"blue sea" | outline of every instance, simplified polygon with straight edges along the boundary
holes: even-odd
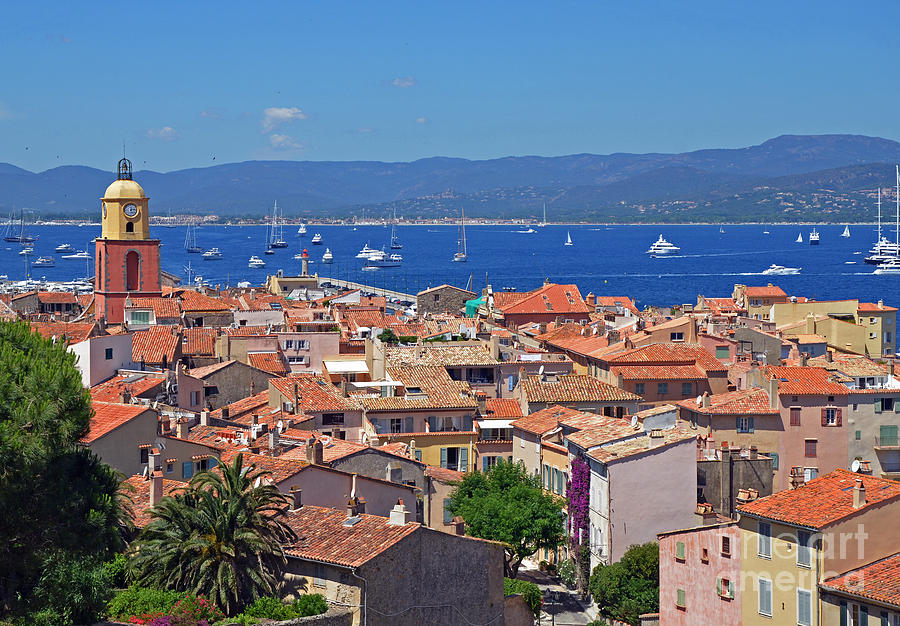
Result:
[[[508,225],[467,225],[468,263],[452,263],[457,247],[457,226],[397,226],[404,261],[402,266],[363,273],[363,261],[354,257],[365,244],[378,249],[389,244],[390,229],[382,226],[310,226],[302,240],[296,233],[296,226],[284,228],[290,247],[265,257],[265,226],[199,226],[197,243],[204,248],[219,247],[226,258],[210,262],[184,251],[185,227],[151,227],[152,236],[162,240],[162,268],[186,279],[188,266],[209,284],[234,285],[239,281],[264,282],[266,275],[282,268],[287,275],[299,273],[300,262],[292,257],[306,246],[313,262],[309,271],[410,293],[443,283],[465,286],[470,278],[477,292],[489,281],[496,291],[507,287],[525,290],[536,288],[547,278],[554,282],[577,284],[583,294],[630,295],[639,306],[695,303],[698,295],[728,297],[735,283],[758,285],[774,282],[790,294],[819,299],[857,298],[897,305],[900,276],[876,276],[862,260],[876,238],[874,225],[851,226],[851,238],[841,238],[842,225],[819,226],[821,245],[808,245],[810,226],[784,225],[725,225],[723,234],[718,225],[648,226],[546,226],[531,235],[515,232],[524,228]],[[64,241],[81,250],[100,232],[99,226],[34,226],[30,232],[40,235],[32,259],[42,255],[56,257],[56,268],[30,268],[31,277],[65,281],[87,275],[85,261],[63,260],[52,249]],[[24,279],[27,269],[18,244],[0,242],[0,271],[13,280]],[[660,234],[682,249],[678,256],[654,259],[644,253]],[[760,273],[772,264],[803,268],[799,276],[764,276]],[[258,255],[268,263],[265,269],[247,269],[249,256]],[[331,266],[320,263],[327,246],[336,260]],[[315,232],[322,233],[322,246],[309,245]],[[569,231],[575,245],[563,246]],[[804,244],[794,242],[802,232]]]

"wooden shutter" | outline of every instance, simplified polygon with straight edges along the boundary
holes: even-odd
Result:
[[[183,478],[190,479],[193,475],[193,462],[188,461],[182,463],[182,470]]]
[[[459,450],[459,466],[458,470],[464,472],[468,472],[468,449],[465,447],[461,447]]]
[[[882,399],[879,398],[875,400],[874,405],[874,411],[877,415],[878,414],[882,413],[883,407]]]
[[[837,410],[836,408],[836,426],[841,428],[842,424],[842,409],[838,408]]]
[[[749,428],[749,432],[753,433],[754,431],[754,417],[752,416],[748,418],[749,420],[749,425],[748,423]]]
[[[408,433],[412,433],[414,428],[414,424],[413,417],[405,417],[404,432]]]
[[[483,472],[487,472],[489,468],[488,467],[488,458],[489,457],[486,456],[482,457],[483,463]]]
[[[847,626],[848,620],[848,605],[846,601],[840,601],[840,626]]]
[[[443,446],[440,450],[440,459],[441,467],[443,468],[447,468],[447,448]]]
[[[734,585],[733,581],[729,580],[728,585],[728,597],[732,599],[735,597]]]
[[[827,409],[823,408],[821,410],[821,425],[823,426],[827,426]]]

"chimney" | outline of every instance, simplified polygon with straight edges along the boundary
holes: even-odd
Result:
[[[358,515],[359,514],[361,515],[366,513],[366,500],[362,497],[359,497],[356,499]]]
[[[349,394],[348,393],[348,382],[345,377],[342,376],[340,385],[341,393],[344,398],[347,398]]]
[[[258,414],[253,414],[251,418],[251,425],[254,426],[258,425],[259,421],[259,418]]]
[[[853,508],[858,509],[862,507],[866,504],[866,491],[862,481],[860,480],[856,480],[856,484],[853,488]]]
[[[305,441],[306,449],[306,461],[310,464],[314,464],[314,450],[315,440],[312,436]]]
[[[754,460],[758,459],[758,450],[757,446],[753,445],[750,445],[749,459]]]
[[[277,450],[279,443],[279,433],[277,427],[268,433],[268,446],[270,451],[274,452]]]
[[[816,330],[815,316],[810,312],[806,318],[806,334],[815,334]]]
[[[410,439],[409,443],[408,444],[409,456],[412,460],[416,458],[416,443],[415,439]]]
[[[294,414],[297,414],[299,410],[299,390],[298,383],[294,381],[292,390],[293,392],[293,398]]]
[[[161,471],[152,471],[150,475],[151,476],[150,481],[151,482],[150,489],[150,506],[154,506],[161,501],[163,494],[163,475]]]
[[[152,474],[157,468],[161,467],[159,460],[160,453],[158,449],[154,448],[149,451],[148,457],[148,475],[152,475]]]
[[[210,426],[210,411],[207,409],[200,411],[199,422],[201,426]]]
[[[478,406],[479,413],[483,416],[487,415],[486,401],[487,397],[484,392],[476,392],[475,395]]]
[[[228,406],[224,406],[221,410],[222,419],[225,420],[229,420],[230,416],[230,410]]]
[[[592,307],[596,306],[596,297],[594,293],[590,291],[585,300],[587,305]]]
[[[826,349],[825,357],[825,361],[829,363],[833,363],[833,351],[827,350]]]
[[[664,443],[665,439],[662,429],[651,429],[649,436],[649,440],[648,449],[656,448],[660,446]]]
[[[311,448],[313,448],[312,463],[318,465],[324,465],[324,446],[320,440],[316,440]]]
[[[171,419],[167,416],[162,416],[161,421],[161,434],[169,434],[171,427]]]
[[[290,487],[291,504],[289,510],[294,511],[298,510],[302,508],[302,490],[299,485],[294,485]]]
[[[768,392],[770,404],[770,409],[778,409],[778,399],[779,401],[778,393],[779,383],[778,379],[773,377],[768,380]]]
[[[705,391],[703,392],[701,399],[701,407],[704,408],[708,408],[712,405],[711,404],[709,392]]]
[[[176,437],[180,439],[188,439],[190,429],[188,423],[185,418],[181,418],[176,424]]]
[[[699,525],[706,525],[715,524],[718,519],[717,515],[711,503],[698,503],[695,512],[695,518]]]
[[[809,355],[807,352],[804,352],[800,354],[800,363],[801,367],[803,367],[807,366]]]
[[[125,404],[130,404],[132,396],[128,389],[124,389],[121,393],[119,397],[120,403]]]
[[[347,506],[347,517],[352,518],[357,517],[358,511],[356,503],[355,498],[351,497],[348,501]]]
[[[398,499],[397,503],[390,512],[388,522],[390,525],[401,526],[406,525],[409,514],[401,499]]]

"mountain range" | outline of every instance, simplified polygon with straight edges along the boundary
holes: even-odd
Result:
[[[395,163],[371,161],[325,162],[303,161],[253,161],[165,172],[137,171],[134,175],[150,196],[154,213],[214,213],[223,217],[263,216],[276,199],[287,217],[385,217],[392,208],[405,218],[442,218],[456,216],[462,206],[471,217],[536,218],[546,203],[549,220],[608,221],[853,221],[873,218],[871,197],[876,187],[891,188],[894,184],[894,163],[900,162],[900,142],[859,135],[784,135],[754,146],[737,149],[708,149],[676,154],[581,154],[555,157],[523,156],[484,160],[438,157]],[[99,199],[115,174],[86,166],[65,166],[34,173],[10,164],[0,163],[0,211],[11,212],[24,208],[34,209],[41,218],[69,215],[92,216],[99,210]]]

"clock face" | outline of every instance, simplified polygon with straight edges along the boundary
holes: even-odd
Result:
[[[138,209],[135,204],[130,203],[125,205],[123,209],[125,216],[132,218],[137,215]]]

